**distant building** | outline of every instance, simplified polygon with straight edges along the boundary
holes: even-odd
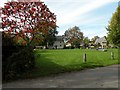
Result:
[[[67,47],[71,47],[73,45],[69,42],[68,43],[67,41],[65,46]]]
[[[64,43],[63,36],[56,36],[56,40],[53,45],[53,48],[58,49],[63,49],[64,47]]]
[[[105,36],[104,37],[96,39],[95,44],[96,45],[100,45],[102,49],[103,48],[107,48],[107,40]]]
[[[89,42],[89,48],[92,48],[90,49],[95,48],[95,44],[93,40],[92,40],[90,41]]]

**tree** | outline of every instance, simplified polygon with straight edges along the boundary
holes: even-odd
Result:
[[[85,48],[89,46],[90,39],[87,37],[86,36],[83,40]]]
[[[79,27],[75,26],[74,27],[69,29],[65,31],[64,36],[65,41],[71,43],[72,45],[73,46],[77,47],[81,44],[80,43],[83,39],[83,34],[80,30]]]
[[[3,7],[2,9],[2,28],[5,32],[10,34],[14,34],[16,38],[20,38],[19,37],[23,39],[27,46],[31,45],[33,43],[31,42],[38,41],[36,42],[43,41],[47,37],[44,37],[50,34],[48,33],[52,30],[55,30],[56,28],[56,15],[53,14],[55,13],[50,12],[49,8],[47,8],[47,6],[42,2],[9,2],[5,3],[4,9]]]
[[[35,65],[35,60],[33,48],[31,48],[29,47],[37,42],[42,42],[45,40],[46,36],[50,34],[51,30],[52,32],[56,30],[56,16],[51,12],[50,11],[44,3],[40,2],[7,2],[3,8],[1,8],[1,12],[0,10],[2,21],[2,29],[4,30],[2,36],[3,41],[2,46],[4,48],[2,51],[3,55],[2,64],[3,62],[2,66],[3,74],[2,72],[3,80],[5,80],[12,79],[18,77],[19,77],[24,73],[28,71],[33,69]],[[24,48],[18,47],[14,41],[16,38],[18,42],[28,45],[27,46],[26,48]],[[7,47],[9,48],[6,48]]]
[[[56,34],[58,34],[58,32],[55,28],[54,30],[50,30],[48,35],[46,35],[46,37],[43,43],[43,45],[48,46],[46,45],[51,46],[52,46],[54,42],[56,39]]]
[[[94,44],[96,40],[100,38],[99,36],[95,36],[91,39]]]
[[[106,28],[108,32],[108,38],[109,42],[115,45],[120,47],[120,6],[115,10],[117,11],[113,14],[111,19],[107,28]]]

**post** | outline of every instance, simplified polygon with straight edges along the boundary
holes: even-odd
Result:
[[[111,52],[111,59],[114,60],[114,52]]]
[[[87,61],[86,57],[86,53],[84,54],[83,55],[83,63],[86,63],[86,59]]]

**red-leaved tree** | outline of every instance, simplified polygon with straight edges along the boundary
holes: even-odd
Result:
[[[11,34],[15,36],[16,37],[18,37],[24,39],[24,43],[26,43],[26,45],[31,45],[31,42],[34,41],[42,41],[43,37],[50,33],[48,32],[51,30],[57,29],[56,28],[56,15],[53,15],[55,14],[51,12],[43,2],[7,2],[1,10],[2,10],[2,15],[1,13],[2,21],[2,28],[3,30],[11,35]]]

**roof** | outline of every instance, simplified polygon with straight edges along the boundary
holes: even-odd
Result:
[[[56,36],[56,41],[63,41],[63,37],[61,36]]]
[[[107,42],[106,38],[104,37],[96,39],[95,44],[102,43],[103,42]]]

